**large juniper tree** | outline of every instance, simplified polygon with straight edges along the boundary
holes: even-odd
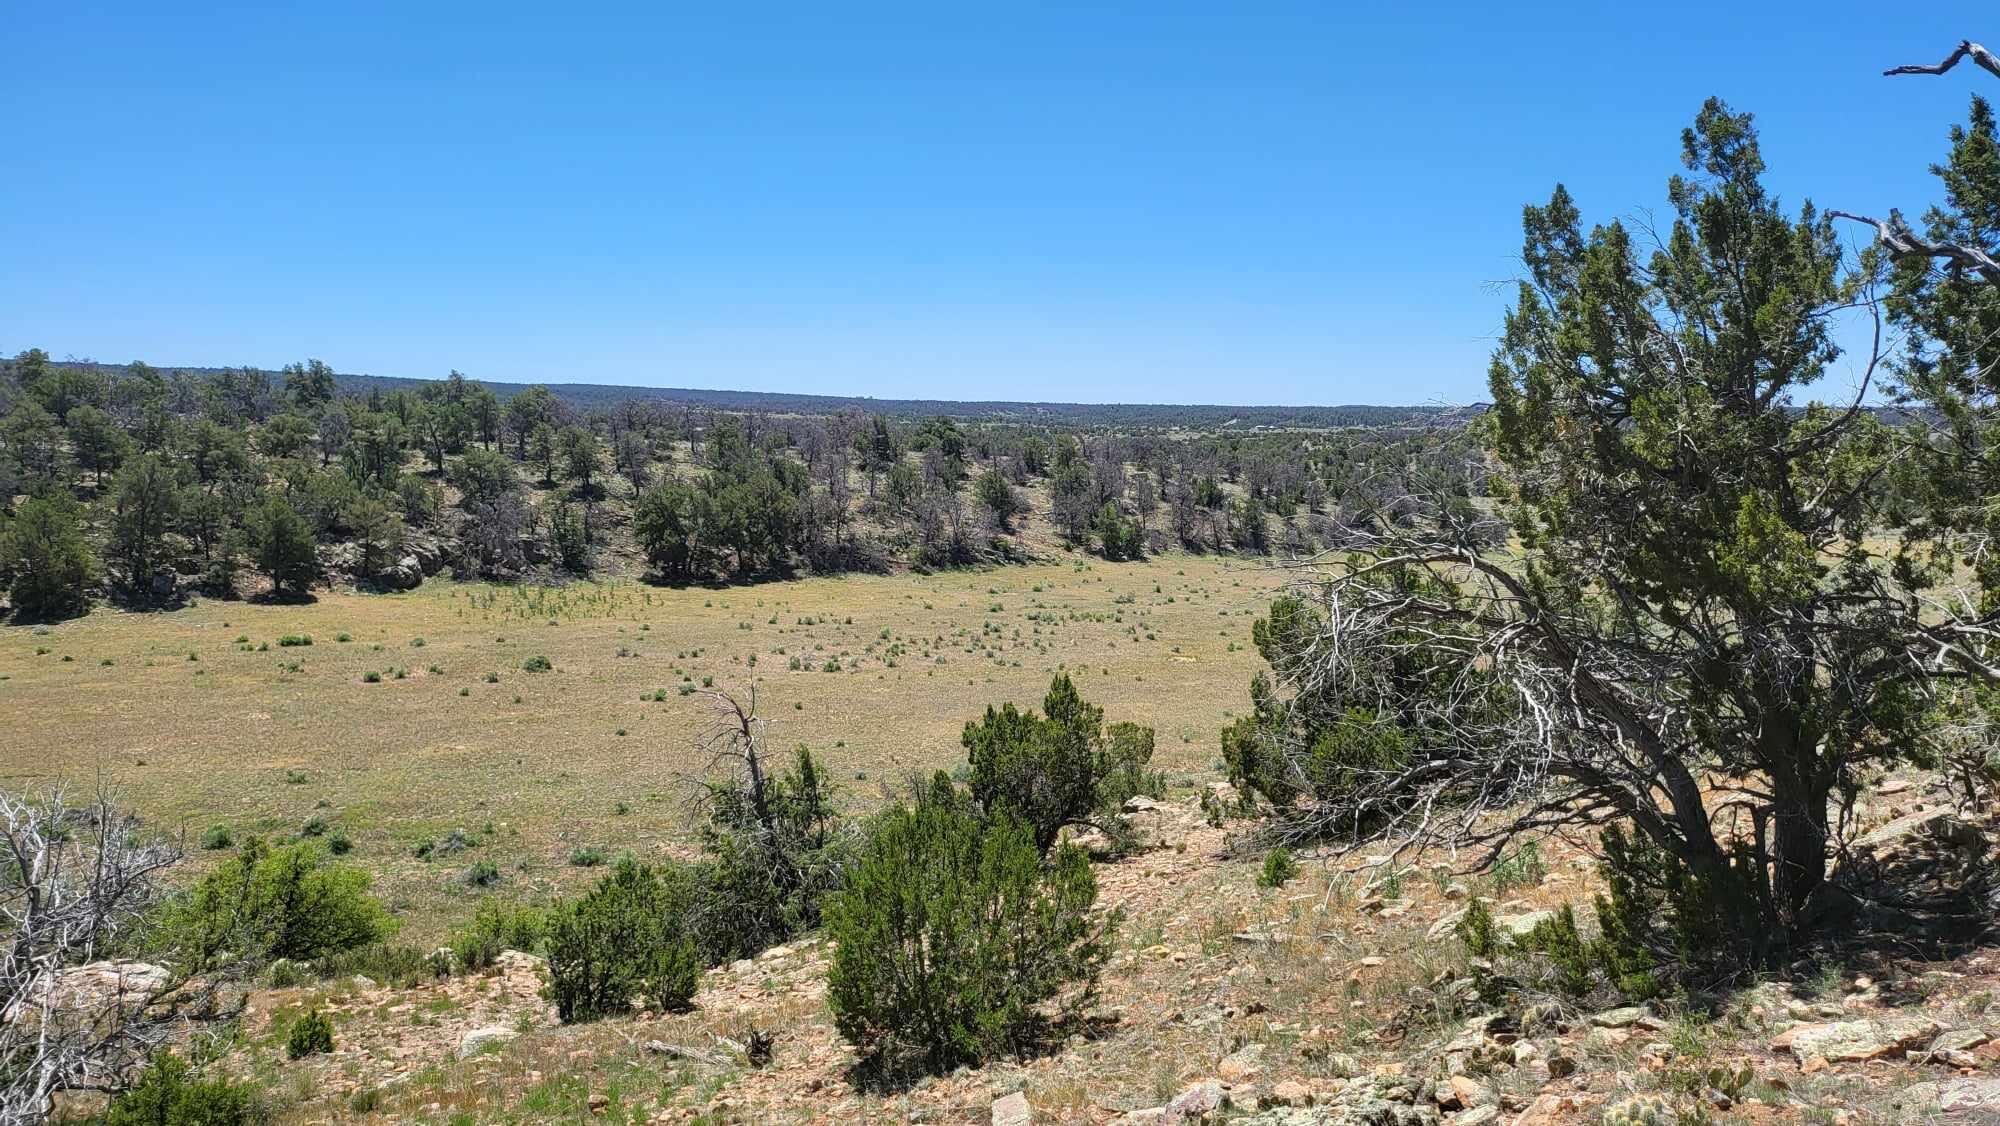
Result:
[[[1377,523],[1365,546],[1300,588],[1318,618],[1317,635],[1295,653],[1292,679],[1425,732],[1421,753],[1356,771],[1352,786],[1311,797],[1329,826],[1371,825],[1406,839],[1495,840],[1525,828],[1629,821],[1693,877],[1745,890],[1740,929],[1776,936],[1808,925],[1856,792],[1875,768],[1915,749],[1939,678],[1979,671],[1980,625],[1940,615],[1922,587],[1940,577],[1896,565],[1904,518],[1883,484],[1899,460],[1899,442],[1862,404],[1876,363],[1859,356],[1860,387],[1838,408],[1803,401],[1840,354],[1830,325],[1845,310],[1866,307],[1868,272],[1848,269],[1828,219],[1808,204],[1793,212],[1767,189],[1752,119],[1711,99],[1682,138],[1685,172],[1669,181],[1672,224],[1660,232],[1614,223],[1587,229],[1565,190],[1525,210],[1524,278],[1492,365],[1488,438],[1518,548],[1494,552],[1476,512],[1423,498]],[[1382,674],[1414,663],[1429,672],[1417,679]],[[1494,707],[1496,679],[1516,703]]]

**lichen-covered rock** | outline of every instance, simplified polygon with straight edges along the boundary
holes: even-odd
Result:
[[[1789,1050],[1801,1063],[1816,1059],[1831,1062],[1857,1062],[1900,1056],[1905,1052],[1928,1044],[1941,1031],[1938,1022],[1924,1016],[1897,1016],[1874,1020],[1861,1020],[1799,1026],[1789,1030],[1772,1041],[1773,1050]]]

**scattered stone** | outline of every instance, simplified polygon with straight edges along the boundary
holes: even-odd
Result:
[[[1449,1089],[1458,1105],[1466,1109],[1491,1104],[1497,1104],[1498,1100],[1492,1089],[1477,1081],[1465,1076],[1453,1076],[1442,1089]]]
[[[1436,921],[1427,931],[1427,938],[1435,941],[1450,935],[1464,918],[1466,913],[1463,909],[1447,914]]]
[[[1497,1104],[1486,1104],[1469,1109],[1451,1118],[1454,1126],[1483,1126],[1497,1121],[1501,1112]]]
[[[608,1095],[601,1093],[593,1093],[588,1097],[587,1104],[591,1114],[601,1116],[607,1112],[610,1100]]]
[[[519,1036],[515,1029],[499,1025],[491,1025],[470,1030],[462,1036],[456,1053],[457,1059],[464,1060],[478,1054],[489,1046],[509,1042]]]
[[[1497,926],[1510,935],[1517,938],[1524,937],[1539,924],[1557,918],[1557,912],[1550,910],[1536,910],[1502,917],[1495,920]]]
[[[1904,1089],[1900,1094],[1904,1109],[1913,1116],[1923,1116],[1916,1120],[1930,1121],[1933,1114],[1940,1112],[1954,1117],[1943,1120],[1949,1122],[1982,1123],[1995,1121],[2000,1115],[2000,1078],[1963,1078],[1953,1080],[1919,1083]]]
[[[1608,1010],[1595,1014],[1589,1018],[1592,1025],[1599,1028],[1621,1029],[1640,1025],[1651,1013],[1643,1006],[1626,1006]]]
[[[1261,1070],[1263,1053],[1266,1046],[1262,1043],[1250,1043],[1225,1058],[1218,1064],[1216,1073],[1223,1081],[1234,1084],[1254,1076]]]
[[[1220,1109],[1224,1102],[1224,1094],[1220,1083],[1213,1079],[1201,1081],[1185,1089],[1167,1104],[1157,1121],[1160,1126],[1180,1126],[1184,1123],[1198,1122]]]
[[[1902,1016],[1871,1020],[1861,1020],[1796,1026],[1773,1039],[1770,1047],[1775,1051],[1790,1051],[1803,1065],[1816,1059],[1828,1062],[1858,1062],[1900,1055],[1915,1047],[1929,1043],[1941,1029],[1936,1021],[1920,1016]]]
[[[1470,888],[1462,882],[1452,882],[1446,886],[1443,892],[1444,898],[1451,901],[1464,900],[1470,896]]]
[[[1023,1092],[1015,1091],[993,1102],[990,1113],[990,1126],[1030,1126],[1033,1120],[1033,1112]]]
[[[1279,1082],[1270,1091],[1270,1099],[1278,1105],[1292,1107],[1306,1107],[1313,1101],[1310,1089],[1297,1080],[1288,1079]]]

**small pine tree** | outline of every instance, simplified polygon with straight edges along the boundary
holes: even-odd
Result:
[[[1257,881],[1259,887],[1270,889],[1281,888],[1298,875],[1298,865],[1290,850],[1282,845],[1272,849],[1267,853],[1263,867]]]
[[[702,965],[686,920],[693,889],[686,873],[677,868],[654,869],[627,857],[589,892],[575,901],[560,903],[549,912],[546,923],[546,949],[551,980],[548,992],[563,1023],[581,1023],[627,1011],[634,996],[640,996],[659,1013],[686,1009],[694,994]]]
[[[829,977],[829,999],[838,1029],[862,1054],[864,1066],[885,1079],[914,1070],[936,1073],[1030,1047],[1058,1023],[1083,1012],[1092,1002],[1119,917],[1092,914],[1098,887],[1086,857],[1075,847],[1064,845],[1045,868],[1029,827],[1007,815],[988,821],[942,776],[920,792],[916,804],[888,810],[876,823],[848,886],[827,909],[828,929],[837,946]]]
[[[310,1055],[331,1053],[335,1044],[331,1020],[317,1009],[310,1009],[293,1024],[288,1035],[286,1048],[289,1059],[298,1060]]]
[[[988,815],[1007,813],[1029,825],[1039,850],[1046,854],[1066,826],[1093,823],[1093,817],[1106,812],[1126,796],[1118,779],[1140,778],[1153,749],[1150,729],[1116,730],[1109,741],[1102,727],[1102,709],[1085,702],[1067,674],[1057,674],[1043,703],[1043,714],[1018,710],[1011,702],[996,710],[989,707],[981,721],[967,724],[962,735],[971,766],[971,795]]]
[[[1501,944],[1493,916],[1482,900],[1473,898],[1456,926],[1456,932],[1471,958],[1489,959],[1499,952]]]
[[[184,1058],[163,1050],[137,1075],[131,1085],[114,1097],[101,1120],[104,1126],[248,1126],[266,1121],[268,1117],[253,1088],[222,1077],[204,1080]]]
[[[317,546],[311,529],[295,509],[283,498],[273,495],[250,514],[248,526],[256,566],[272,581],[274,594],[283,598],[287,593],[302,594],[311,584],[317,573]]]

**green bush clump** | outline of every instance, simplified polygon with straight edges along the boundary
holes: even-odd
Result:
[[[686,918],[692,898],[692,885],[686,873],[676,868],[654,869],[627,857],[583,897],[553,906],[546,919],[546,953],[551,981],[547,991],[563,1023],[579,1023],[625,1012],[636,995],[659,1013],[686,1010],[696,989],[701,963]]]
[[[234,842],[232,832],[228,826],[223,824],[215,824],[204,831],[200,839],[200,844],[203,849],[210,850],[218,850],[232,847]]]
[[[460,880],[467,886],[477,888],[491,887],[501,881],[501,876],[496,865],[488,860],[477,860],[461,873]]]
[[[1267,854],[1257,881],[1258,886],[1269,889],[1280,888],[1298,875],[1299,867],[1289,849],[1281,845],[1271,849]]]
[[[250,838],[234,857],[204,877],[196,886],[168,906],[163,919],[162,937],[200,969],[235,961],[260,964],[279,958],[307,961],[380,941],[392,931],[392,919],[368,892],[370,876],[358,868],[330,863],[317,845],[304,841],[272,849],[259,838]]]
[[[546,656],[538,655],[528,657],[521,664],[523,671],[534,673],[552,671],[553,665]]]
[[[1514,941],[1498,933],[1483,903],[1473,901],[1457,931],[1470,954],[1481,959],[1509,959],[1508,975],[1575,998],[1647,1000],[1674,988],[1701,988],[1733,977],[1760,963],[1771,936],[1760,934],[1753,921],[1759,910],[1754,872],[1745,857],[1730,857],[1711,875],[1701,876],[1659,847],[1614,825],[1602,835],[1603,871],[1609,892],[1595,898],[1596,936],[1585,935],[1570,904]]]
[[[1483,901],[1474,898],[1468,906],[1456,926],[1456,933],[1471,957],[1481,959],[1490,959],[1500,950],[1501,942],[1492,914]]]
[[[1018,710],[1010,702],[997,711],[989,706],[982,720],[966,724],[961,739],[969,754],[971,795],[988,817],[1006,813],[1028,825],[1038,850],[1046,855],[1066,826],[1093,825],[1115,833],[1118,820],[1108,816],[1143,777],[1153,750],[1152,730],[1129,724],[1116,724],[1109,739],[1102,728],[1102,709],[1084,701],[1067,674],[1057,674],[1043,702],[1043,714]]]
[[[607,858],[603,849],[595,846],[580,846],[571,850],[569,857],[569,865],[576,867],[598,867],[606,863]]]
[[[313,645],[313,640],[310,635],[296,634],[288,634],[278,637],[277,644],[281,647],[303,647]]]
[[[693,868],[697,900],[697,939],[704,958],[713,963],[748,957],[799,932],[819,925],[825,899],[840,887],[852,858],[853,836],[834,804],[835,791],[827,774],[805,746],[799,746],[792,767],[764,780],[761,793],[741,782],[714,783],[708,790],[709,823],[702,829],[704,859]]]
[[[289,1059],[298,1060],[310,1055],[330,1053],[333,1049],[333,1028],[329,1018],[316,1009],[310,1009],[293,1024],[287,1037],[286,1050]]]
[[[829,903],[826,928],[837,947],[829,975],[829,1001],[841,1034],[860,1051],[864,1071],[886,1080],[914,1071],[935,1073],[1029,1048],[1089,1007],[1120,916],[1092,914],[1098,886],[1084,853],[1064,844],[1045,865],[1032,828],[1012,816],[984,819],[977,806],[941,776],[918,793],[915,805],[892,808],[875,823],[846,888]]]
[[[220,1076],[207,1080],[184,1058],[163,1050],[138,1074],[131,1085],[112,1099],[101,1121],[106,1126],[250,1126],[267,1121],[270,1116],[254,1088]]]
[[[468,972],[482,970],[491,966],[502,951],[510,949],[533,952],[542,948],[546,930],[546,911],[536,907],[488,899],[481,902],[470,924],[452,939],[451,948],[454,959],[461,969]]]

